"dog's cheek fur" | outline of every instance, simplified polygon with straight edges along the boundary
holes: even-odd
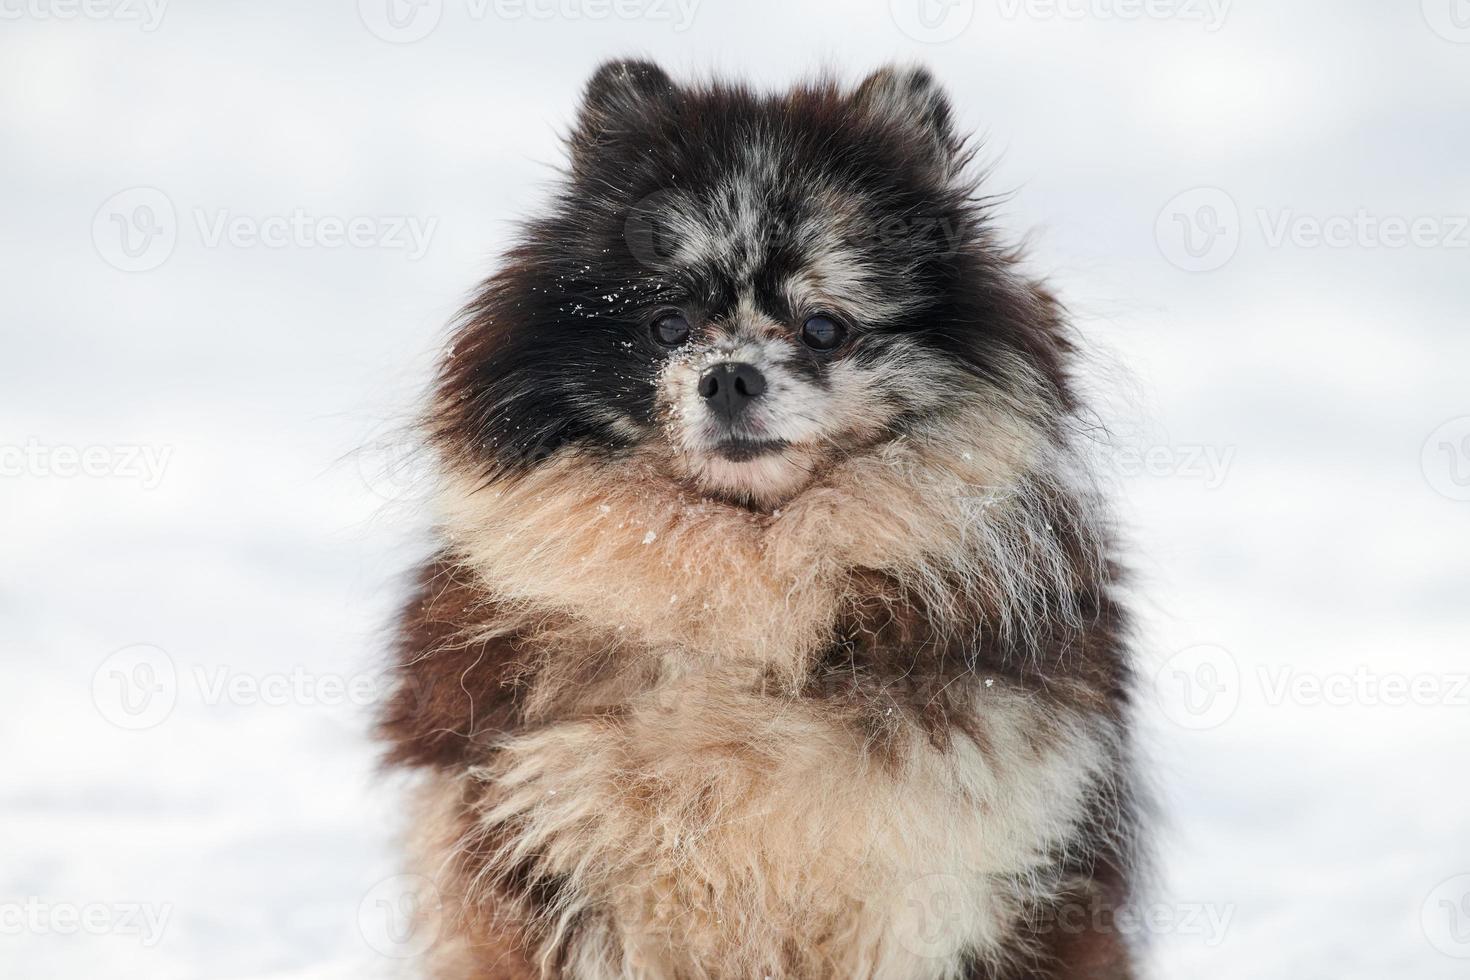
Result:
[[[573,454],[559,456],[516,480],[480,488],[473,473],[450,473],[441,507],[452,547],[488,588],[511,603],[561,612],[593,639],[613,634],[678,654],[696,664],[719,657],[776,664],[795,684],[813,653],[829,641],[837,610],[851,595],[853,568],[888,571],[916,593],[930,597],[935,616],[955,615],[955,630],[967,629],[972,601],[991,605],[987,612],[999,629],[1022,632],[1043,610],[1024,608],[1032,597],[1070,591],[1075,570],[1055,548],[1052,512],[1064,499],[1041,487],[1025,489],[1034,458],[1048,454],[1046,442],[1000,406],[971,414],[968,423],[913,437],[836,464],[777,514],[754,513],[712,501],[668,478],[662,459],[598,463]]]

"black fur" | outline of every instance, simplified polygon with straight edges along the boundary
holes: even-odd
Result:
[[[756,255],[739,252],[728,261],[748,264],[760,310],[780,321],[796,321],[779,285],[809,259],[808,246],[793,233],[803,220],[822,220],[817,188],[838,187],[861,208],[844,240],[870,263],[872,290],[910,303],[903,315],[854,323],[858,336],[843,356],[882,358],[885,336],[913,337],[984,377],[998,376],[1007,357],[1019,356],[1039,372],[1059,407],[1072,403],[1062,364],[1069,346],[1061,330],[1038,329],[1054,319],[1051,298],[1014,274],[1012,256],[994,243],[984,200],[962,173],[970,154],[953,132],[949,103],[925,71],[880,71],[851,94],[827,80],[769,96],[740,85],[677,87],[660,68],[642,61],[606,64],[592,78],[571,144],[572,166],[547,215],[526,225],[507,262],[469,305],[442,381],[447,412],[436,420],[441,443],[455,450],[475,446],[489,476],[521,471],[567,445],[603,457],[627,451],[633,443],[617,415],[651,427],[657,422],[653,380],[669,352],[648,340],[648,322],[662,307],[681,306],[697,319],[719,322],[732,315],[737,279],[715,264],[689,268],[668,260],[680,237],[659,207],[670,192],[716,200],[733,181],[750,181],[746,155],[754,148],[778,161],[755,189],[763,209]],[[812,356],[800,366],[816,380],[823,376],[823,358]]]

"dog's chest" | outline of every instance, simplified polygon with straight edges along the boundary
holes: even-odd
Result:
[[[966,953],[1001,940],[1020,896],[995,882],[1035,867],[1076,822],[1084,789],[1100,759],[1099,747],[1081,732],[1058,727],[1013,692],[976,685],[973,726],[983,737],[953,737],[941,748],[897,707],[878,711],[883,746],[876,745],[874,719],[829,699],[769,696],[734,671],[660,683],[596,718],[555,723],[511,740],[484,773],[484,822],[515,831],[503,860],[535,864],[539,876],[558,883],[558,898],[543,914],[562,922],[563,954],[584,960],[578,976],[661,976],[941,977]]]

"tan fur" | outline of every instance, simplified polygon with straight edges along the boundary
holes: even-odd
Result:
[[[974,707],[983,720],[985,749],[967,740],[942,753],[915,731],[903,732],[902,766],[895,771],[871,758],[855,729],[813,702],[776,702],[752,695],[735,671],[671,683],[636,700],[615,724],[590,718],[507,741],[494,764],[475,772],[484,826],[521,828],[487,864],[483,884],[493,886],[495,871],[533,862],[543,874],[566,876],[572,889],[538,924],[546,950],[593,948],[596,967],[574,975],[587,978],[772,977],[895,980],[947,977],[964,949],[988,950],[1007,936],[1008,922],[1026,895],[1024,874],[1065,838],[1082,812],[1084,787],[1108,768],[1110,735],[1077,719],[1059,729],[1042,709],[1002,686],[984,690]],[[952,899],[971,913],[940,936],[916,941],[907,894],[931,874],[954,881]]]
[[[832,464],[783,509],[764,514],[700,497],[670,473],[669,461],[645,456],[597,466],[567,455],[512,481],[482,487],[468,474],[450,477],[443,503],[446,535],[467,566],[511,611],[491,630],[537,632],[547,662],[528,665],[527,714],[557,721],[499,744],[493,762],[456,781],[443,777],[432,793],[469,800],[480,821],[447,851],[486,847],[476,836],[517,828],[482,864],[467,898],[492,905],[499,877],[529,865],[566,883],[562,897],[535,924],[527,955],[554,977],[554,951],[569,949],[580,978],[784,977],[946,980],[964,950],[995,951],[1030,886],[1026,876],[1081,818],[1086,789],[1109,773],[1118,734],[1101,718],[1062,715],[1003,683],[974,687],[978,733],[939,749],[912,722],[893,718],[882,762],[853,720],[796,692],[863,571],[881,571],[923,596],[940,615],[968,592],[985,599],[1005,630],[1028,629],[1026,597],[1066,584],[1067,567],[1023,488],[1038,468],[1055,471],[1058,449],[1035,431],[994,420],[1024,417],[1013,409],[987,413]],[[942,875],[971,913],[951,933],[916,944],[905,940],[906,886]],[[601,655],[615,662],[600,685],[586,685],[585,661]]]
[[[1044,588],[1069,585],[1066,566],[1023,492],[1028,474],[1056,469],[1056,450],[1043,436],[1012,421],[1024,414],[997,407],[935,432],[885,444],[864,455],[831,463],[788,505],[764,514],[701,496],[669,472],[673,464],[662,458],[636,457],[619,464],[590,466],[573,455],[547,462],[527,475],[485,487],[473,474],[451,472],[441,501],[446,537],[492,593],[535,614],[566,613],[601,635],[622,633],[642,645],[680,651],[680,660],[703,657],[761,663],[797,681],[811,652],[827,637],[838,609],[852,597],[852,574],[862,569],[890,574],[941,612],[955,602],[955,587],[999,604],[1000,628],[1024,628],[1025,602]]]
[[[437,980],[538,980],[542,973],[530,960],[529,940],[515,917],[506,915],[480,893],[472,896],[462,846],[465,838],[464,811],[467,795],[463,781],[429,780],[421,787],[408,849],[415,861],[415,872],[433,883],[433,891],[424,895],[415,927],[416,935],[426,939],[425,974]]]

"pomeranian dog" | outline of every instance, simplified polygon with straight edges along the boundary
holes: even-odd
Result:
[[[427,972],[438,980],[655,980],[1132,978],[1135,953],[1116,921],[1136,876],[1139,825],[1130,748],[1128,635],[1106,518],[1083,463],[1069,331],[1058,305],[996,238],[947,98],[923,69],[884,68],[852,88],[827,78],[771,95],[734,83],[679,84],[647,61],[604,64],[590,80],[569,141],[570,165],[545,215],[532,221],[465,311],[444,358],[427,424],[439,466],[439,553],[423,570],[400,624],[396,692],[381,718],[391,763],[421,774],[421,808],[413,820],[417,867],[437,888]]]

